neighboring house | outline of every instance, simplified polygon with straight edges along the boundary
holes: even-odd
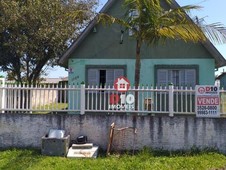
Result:
[[[60,78],[42,78],[42,80],[37,84],[49,85],[47,84],[51,85],[55,85],[62,84],[63,81],[64,83],[68,82],[68,77],[62,77]],[[6,84],[14,84],[15,82],[15,80],[6,80]]]
[[[57,85],[62,83],[63,82],[67,82],[68,81],[68,77],[63,77],[59,78],[43,78],[43,80],[39,83],[42,84],[56,84]]]
[[[69,71],[69,78],[68,80],[70,84],[79,84],[83,82],[90,85],[101,85],[105,84],[113,86],[114,80],[121,76],[127,77],[131,84],[134,85],[134,78],[136,46],[136,41],[130,36],[131,32],[120,25],[114,24],[110,26],[105,26],[93,20],[78,38],[71,46],[61,58],[59,62],[62,66],[67,67]],[[214,85],[215,79],[215,69],[226,65],[226,61],[210,41],[203,43],[188,43],[178,40],[168,40],[167,42],[156,46],[146,46],[144,45],[141,51],[141,71],[140,84],[159,85],[166,85],[170,83],[179,86],[195,86],[196,84],[209,85]],[[101,12],[109,14],[118,17],[123,17],[127,11],[123,6],[123,0],[109,0],[102,9]]]
[[[221,74],[216,77],[216,83],[219,87],[220,85],[220,88],[222,88],[226,90],[226,72],[222,72]]]
[[[37,83],[37,87],[42,87],[42,89],[37,88],[37,90],[33,90],[32,93],[31,98],[32,98],[31,102],[31,106],[36,107],[34,106],[38,107],[46,105],[53,103],[62,101],[66,102],[67,100],[67,95],[65,91],[64,90],[60,91],[55,89],[59,88],[63,88],[67,86],[68,82],[68,78],[67,77],[63,77],[61,78],[43,78],[43,79],[38,85]],[[8,98],[6,102],[7,107],[12,108],[14,108],[14,104],[19,100],[14,96],[17,95],[13,93],[16,93],[9,89],[8,88],[5,92]],[[15,85],[15,81],[8,81],[8,80],[4,83],[6,83],[6,86],[13,88],[14,87],[18,87]],[[22,92],[20,93],[26,93],[26,89]],[[0,92],[0,96],[2,95]]]

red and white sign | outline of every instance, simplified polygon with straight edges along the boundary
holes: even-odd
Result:
[[[196,88],[196,100],[195,104],[196,116],[199,117],[219,117],[220,115],[220,102],[219,91],[219,87],[217,86],[205,86],[197,85]]]
[[[219,97],[212,97],[205,96],[201,97],[197,97],[197,105],[219,105],[220,104],[219,101]]]
[[[114,87],[117,91],[121,92],[125,92],[128,91],[129,87],[130,87],[130,83],[128,79],[125,77],[122,76],[118,78],[114,81]]]
[[[125,77],[122,76],[118,78],[114,81],[114,88],[118,91],[116,94],[114,93],[110,95],[109,110],[126,110],[131,111],[129,110],[134,110],[134,101],[135,99],[133,95],[131,94],[126,94],[126,93],[129,89],[130,88],[130,84],[129,80]],[[117,93],[119,92],[123,92],[121,93]]]

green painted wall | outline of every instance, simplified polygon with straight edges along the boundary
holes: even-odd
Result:
[[[69,82],[76,84],[86,80],[85,69],[85,65],[126,65],[127,76],[133,84],[134,81],[134,70],[136,41],[128,35],[128,31],[125,31],[123,35],[123,43],[120,45],[121,31],[126,29],[116,24],[109,26],[104,26],[99,23],[96,27],[96,32],[91,31],[89,34],[72,54],[68,62],[68,67],[70,71],[69,76]],[[214,69],[215,65],[213,57],[210,54],[201,44],[187,43],[180,41],[168,40],[167,42],[161,43],[157,46],[143,46],[141,52],[142,63],[141,68],[141,77],[140,84],[154,84],[154,65],[185,65],[187,64],[192,65],[199,65],[199,84],[214,84]],[[122,6],[123,0],[117,0],[108,13],[118,17],[123,17],[127,10]]]
[[[141,63],[141,75],[140,84],[145,84],[154,85],[155,83],[154,69],[155,65],[186,65],[184,64],[191,65],[198,65],[198,71],[199,71],[198,75],[199,79],[198,82],[203,85],[214,84],[214,60],[212,59],[166,59],[143,59]],[[116,59],[118,60],[112,59],[70,59],[69,64],[69,68],[72,68],[70,73],[69,74],[69,81],[70,83],[79,84],[84,81],[85,83],[86,77],[86,70],[85,66],[88,65],[97,65],[104,66],[117,65],[121,65],[126,66],[126,75],[129,80],[130,80],[131,84],[134,84],[134,79],[135,61],[131,59]]]
[[[71,58],[91,58],[104,59],[108,58],[115,59],[120,59],[122,58],[131,59],[135,58],[135,52],[136,42],[133,37],[128,35],[128,30],[126,31],[124,27],[120,26],[121,25],[114,24],[110,26],[104,26],[101,24],[95,25],[96,32],[91,31],[87,37],[83,41],[76,50],[72,53]],[[143,46],[141,53],[142,58],[153,58],[157,59],[162,58],[172,59],[177,58],[212,58],[208,51],[199,43],[198,44],[190,43],[186,43],[182,41],[168,40],[167,42],[163,42],[158,44],[158,46]],[[118,0],[114,5],[109,11],[109,14],[113,15],[120,18],[125,16],[127,10],[123,6],[122,0]],[[121,36],[121,30],[125,31],[123,35],[123,42],[124,43],[120,44]]]

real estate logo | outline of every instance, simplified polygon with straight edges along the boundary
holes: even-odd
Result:
[[[197,85],[196,88],[196,100],[195,104],[196,116],[199,117],[219,117],[220,115],[220,102],[219,91],[219,87],[215,86],[205,86]]]
[[[116,94],[111,94],[110,96],[110,100],[109,109],[112,110],[134,110],[134,103],[135,99],[133,94],[127,94],[126,96],[126,93],[129,89],[130,88],[130,84],[129,80],[125,77],[118,77],[114,82],[114,88],[118,91],[116,92],[121,92]]]
[[[118,78],[114,81],[114,88],[119,92],[127,92],[130,86],[130,84],[129,80],[125,77],[122,77],[122,76]]]

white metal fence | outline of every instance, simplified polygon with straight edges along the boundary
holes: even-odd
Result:
[[[195,110],[194,105],[194,99],[195,91],[192,89],[180,89],[172,87],[174,86],[155,88],[146,86],[146,87],[142,86],[137,89],[134,88],[130,89],[125,93],[118,93],[114,88],[106,87],[101,89],[97,87],[91,87],[85,88],[86,95],[85,96],[85,109],[83,110],[90,112],[118,112],[139,113],[169,113],[171,116],[175,113],[194,113]],[[138,101],[136,108],[135,104],[136,99]],[[139,94],[135,97],[137,92]],[[118,99],[119,102],[117,102],[117,97]],[[113,97],[113,102],[111,101]]]
[[[174,114],[195,114],[195,90],[191,88],[180,88],[172,86],[155,88],[146,86],[139,87],[138,89],[130,88],[127,92],[123,93],[118,92],[112,87],[106,87],[102,88],[91,86],[85,87],[85,85],[69,85],[64,87],[56,85],[38,85],[29,87],[25,85],[20,86],[1,83],[0,89],[1,105],[0,109],[2,113],[7,112],[20,112],[39,113],[60,112],[86,114],[86,112],[109,113],[133,113],[146,114],[153,113],[169,114],[171,117]],[[225,91],[221,89],[221,113],[226,113],[226,98]]]

